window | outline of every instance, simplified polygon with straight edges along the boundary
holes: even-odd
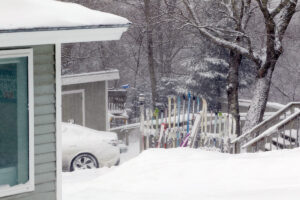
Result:
[[[33,103],[33,78],[32,49],[27,49],[25,50],[20,50],[0,51],[0,197],[27,192],[34,190],[34,160],[33,155],[34,139],[33,128],[34,124]]]

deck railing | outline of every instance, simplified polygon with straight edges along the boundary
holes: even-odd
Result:
[[[266,120],[265,120],[254,127],[231,142],[231,144],[234,148],[236,153],[247,151],[247,148],[241,148],[246,144],[261,135],[266,131],[273,128],[281,122],[287,119],[295,113],[299,111],[300,107],[300,102],[293,102],[288,104],[283,108],[278,111],[272,116]]]
[[[300,121],[300,111],[297,111],[281,122],[267,130],[263,133],[257,137],[242,146],[242,149],[244,149],[248,152],[268,151],[282,149],[291,149],[299,147]]]

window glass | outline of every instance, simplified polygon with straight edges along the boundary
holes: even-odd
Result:
[[[0,188],[4,186],[14,186],[20,184],[24,184],[29,181],[29,122],[28,99],[28,57],[23,57],[19,58],[0,59]]]

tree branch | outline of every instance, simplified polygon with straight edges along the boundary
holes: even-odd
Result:
[[[285,0],[281,2],[277,7],[278,8],[276,8],[272,11],[270,15],[271,15],[271,18],[273,18],[278,14],[279,14],[282,9],[287,6],[287,4],[291,1],[289,0]]]

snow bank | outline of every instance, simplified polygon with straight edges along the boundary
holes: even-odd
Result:
[[[17,29],[43,28],[54,27],[63,27],[82,26],[101,25],[105,25],[128,24],[129,22],[127,19],[111,14],[93,10],[90,9],[77,4],[61,2],[53,0],[0,0],[0,30]]]
[[[300,167],[300,149],[279,151],[265,153],[232,155],[184,148],[166,150],[162,149],[155,149],[146,151],[136,158],[108,171],[101,169],[92,172],[88,171],[64,174],[63,179],[63,200],[93,200],[97,199],[114,200],[196,200],[201,199],[208,200],[280,200],[284,199],[293,200],[299,199],[300,193],[300,175],[299,171]],[[95,177],[90,175],[94,173]]]

